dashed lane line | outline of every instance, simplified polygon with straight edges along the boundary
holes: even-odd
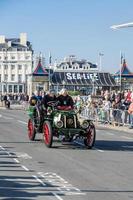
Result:
[[[121,136],[121,138],[132,140],[133,140],[133,138],[125,136]]]
[[[105,134],[112,136],[116,134],[113,133],[108,132]]]
[[[9,117],[3,116],[4,119],[9,119],[10,120],[15,119],[13,117]]]
[[[103,153],[104,151],[96,148],[94,147],[93,149],[99,152]],[[73,142],[82,146],[84,146],[84,144],[80,142],[76,141]]]
[[[20,120],[16,120],[20,123],[22,124],[26,124],[28,123]]]
[[[105,151],[94,147],[95,150],[102,153]]]

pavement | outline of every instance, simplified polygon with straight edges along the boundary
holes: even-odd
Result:
[[[95,123],[96,128],[100,129],[104,128],[105,131],[106,127],[108,129],[119,131],[122,132],[120,131],[131,133],[133,134],[133,129],[129,129],[129,127],[127,126],[114,126],[111,124],[105,124]]]

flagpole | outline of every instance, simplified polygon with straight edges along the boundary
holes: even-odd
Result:
[[[49,91],[50,89],[51,83],[51,79],[50,75],[51,75],[50,71],[51,61],[51,52],[49,52]]]
[[[120,92],[122,88],[122,78],[121,74],[122,72],[121,67],[122,69],[122,60],[123,58],[121,50],[120,53]]]

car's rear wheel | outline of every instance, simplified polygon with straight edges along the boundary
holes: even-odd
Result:
[[[31,119],[29,119],[28,124],[28,136],[31,141],[33,141],[35,139],[36,131],[34,121]]]
[[[50,122],[49,121],[45,121],[43,125],[43,136],[45,145],[50,148],[52,146],[53,138],[52,128]]]
[[[88,128],[87,131],[87,135],[85,139],[84,138],[84,143],[87,148],[90,149],[94,146],[96,134],[95,128],[96,127],[92,126]]]

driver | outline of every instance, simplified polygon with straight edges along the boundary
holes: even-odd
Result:
[[[53,90],[51,90],[43,97],[42,102],[42,106],[43,104],[47,111],[48,105],[48,103],[52,101],[57,101],[57,99],[55,95],[55,91]]]
[[[59,103],[58,104],[60,108],[62,107],[63,108],[68,107],[66,108],[73,109],[74,105],[74,103],[72,98],[69,94],[68,96],[68,92],[64,87],[60,92],[60,94],[57,98],[57,99]]]

